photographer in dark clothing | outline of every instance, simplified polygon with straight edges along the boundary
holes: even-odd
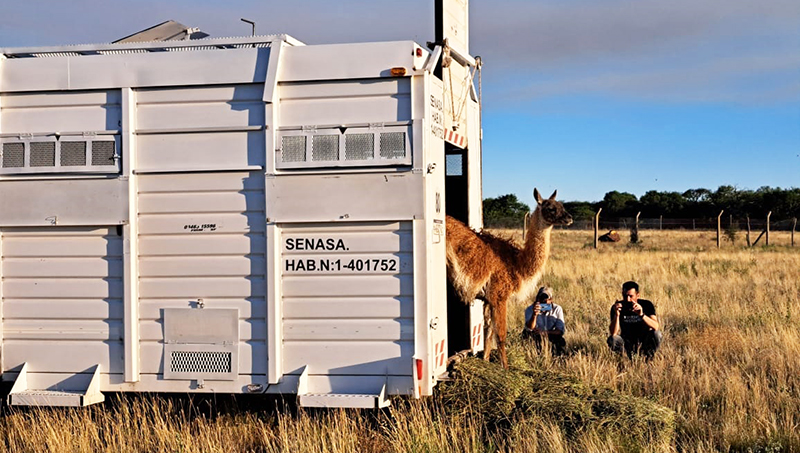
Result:
[[[557,356],[564,354],[566,343],[564,339],[565,326],[564,319],[563,308],[553,301],[553,290],[549,287],[541,287],[532,305],[526,308],[525,313],[525,327],[522,334],[523,339],[533,340],[536,345],[537,349],[541,350],[543,339],[546,336],[551,346],[552,355]]]
[[[616,302],[611,306],[608,344],[611,350],[618,353],[626,352],[629,357],[634,353],[640,352],[648,359],[652,358],[660,345],[662,337],[659,323],[653,303],[648,300],[639,298],[639,287],[636,282],[628,281],[622,285],[623,300]]]

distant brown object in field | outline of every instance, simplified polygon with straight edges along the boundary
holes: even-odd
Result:
[[[507,335],[507,304],[509,300],[526,300],[530,292],[535,290],[550,252],[550,234],[554,225],[570,225],[573,219],[561,203],[555,200],[557,192],[547,199],[543,199],[537,190],[533,189],[537,206],[531,217],[530,227],[526,235],[524,246],[520,248],[510,241],[493,236],[485,232],[477,232],[450,216],[446,216],[446,249],[448,277],[462,300],[467,304],[477,298],[485,301],[484,324],[486,328],[484,358],[488,361],[495,336],[503,368],[508,368],[505,346]]]
[[[600,236],[598,239],[601,242],[618,242],[620,241],[620,237],[618,233],[614,230],[609,230],[608,232]]]

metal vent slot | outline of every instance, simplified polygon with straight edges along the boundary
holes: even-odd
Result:
[[[283,136],[281,145],[282,157],[282,162],[302,162],[306,161],[305,151],[306,152],[306,136]]]
[[[3,143],[2,168],[16,168],[24,166],[24,143]]]
[[[30,167],[55,167],[55,142],[30,142]]]
[[[232,354],[228,352],[185,351],[173,351],[171,355],[170,366],[172,373],[232,373]]]
[[[94,141],[92,144],[92,165],[97,166],[107,166],[114,165],[115,147],[115,141]]]
[[[60,165],[63,167],[68,166],[86,166],[86,150],[87,146],[86,142],[72,141],[61,141]]]
[[[374,134],[347,134],[345,137],[345,160],[363,160],[372,159],[374,156]]]
[[[334,161],[339,160],[339,135],[314,135],[312,141],[312,161]]]
[[[406,147],[405,132],[387,132],[380,134],[380,156],[385,159],[402,159],[406,157]]]
[[[463,156],[459,154],[447,154],[445,161],[445,176],[463,176]]]

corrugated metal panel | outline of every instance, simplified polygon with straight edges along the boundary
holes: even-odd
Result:
[[[3,269],[3,352],[5,370],[27,362],[39,372],[78,373],[100,362],[103,373],[122,372],[122,296],[123,290],[122,267],[122,239],[117,234],[116,228],[86,228],[51,227],[47,228],[21,228],[4,230],[2,243]]]
[[[138,170],[143,171],[245,169],[249,167],[265,165],[265,138],[260,129],[265,125],[263,94],[263,85],[242,84],[241,85],[164,89],[145,89],[137,92],[136,120],[138,137]]]
[[[265,162],[265,143],[264,132],[253,132],[180,133],[139,136],[138,141],[140,151],[138,159],[140,171],[197,170],[242,169],[252,166],[263,166]]]
[[[414,334],[413,311],[413,240],[410,222],[394,223],[361,223],[318,225],[282,225],[282,243],[281,265],[283,305],[284,370],[289,372],[307,365],[310,374],[406,375],[411,373]]]
[[[279,128],[308,125],[341,125],[405,121],[411,121],[411,91],[409,78],[381,79],[339,82],[322,82],[284,83],[280,84],[281,109]]]
[[[222,87],[185,88],[171,89],[148,89],[137,92],[137,128],[141,130],[153,130],[198,127],[227,127],[264,125],[263,84]]]
[[[0,111],[0,122],[3,126],[3,133],[32,133],[79,132],[120,130],[121,106],[119,90],[101,90],[88,92],[59,92],[12,94],[4,94]]]
[[[201,298],[207,308],[237,309],[239,314],[239,374],[262,374],[266,372],[266,309],[265,256],[266,252],[263,177],[258,172],[216,173],[141,175],[139,179],[139,270],[141,357],[142,373],[163,373],[163,339],[162,310],[168,308],[189,308]]]

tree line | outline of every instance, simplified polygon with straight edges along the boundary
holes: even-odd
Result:
[[[786,219],[800,216],[800,188],[783,189],[764,186],[755,190],[739,189],[730,185],[722,185],[714,191],[704,188],[690,189],[683,192],[650,190],[638,198],[632,193],[613,191],[606,193],[602,200],[597,202],[577,201],[563,202],[564,206],[576,220],[580,220],[593,218],[598,209],[602,208],[603,217],[633,217],[640,212],[642,218],[679,218],[706,219],[715,218],[722,209],[726,215],[742,218],[748,215],[752,217],[762,217],[771,211],[773,219]],[[520,202],[515,195],[509,194],[494,198],[483,199],[484,224],[494,226],[518,226],[530,208],[527,204]]]

